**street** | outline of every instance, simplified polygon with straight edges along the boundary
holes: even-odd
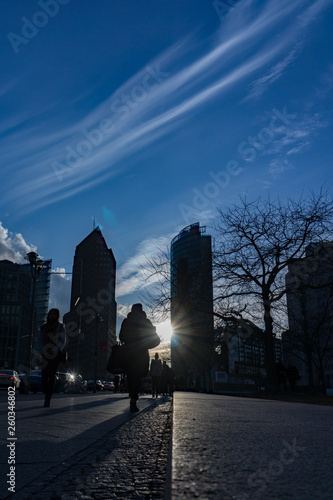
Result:
[[[127,394],[55,395],[50,409],[43,409],[42,395],[16,395],[16,440],[8,439],[6,390],[0,393],[1,439],[1,498],[9,497],[10,465],[7,460],[15,459],[15,500],[37,499],[133,499],[225,499],[229,500],[266,499],[326,500],[332,498],[333,478],[331,473],[333,460],[333,407],[329,406],[186,392],[176,392],[173,399],[167,397],[155,399],[145,395],[139,399],[140,413],[130,414]]]

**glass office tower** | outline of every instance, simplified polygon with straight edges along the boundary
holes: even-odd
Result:
[[[213,315],[212,259],[211,236],[206,234],[206,227],[200,227],[199,223],[195,223],[184,228],[171,242],[171,319],[173,330],[173,335],[171,343],[171,362],[176,375],[177,383],[180,389],[210,390],[211,386],[211,378],[210,374],[214,358],[213,353],[214,326]]]
[[[28,371],[30,363],[30,348],[32,324],[33,283],[30,264],[19,264],[3,259],[0,263],[0,367],[16,370],[20,372]],[[36,285],[35,294],[33,345],[32,368],[40,366],[41,344],[41,333],[39,328],[45,321],[49,305],[50,277],[52,260],[46,260]]]

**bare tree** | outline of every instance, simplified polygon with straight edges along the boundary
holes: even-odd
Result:
[[[145,263],[142,267],[142,273],[145,287],[142,296],[143,301],[147,306],[151,315],[157,320],[162,321],[170,317],[171,305],[171,280],[170,257],[170,249],[168,248],[164,250],[157,247],[155,256],[147,258]]]
[[[289,199],[283,204],[279,199],[274,201],[259,199],[251,203],[242,198],[239,204],[229,207],[226,211],[219,210],[219,219],[215,227],[216,235],[214,262],[215,310],[225,311],[232,304],[235,311],[243,311],[243,316],[248,318],[264,330],[266,354],[267,386],[271,389],[276,387],[274,343],[275,335],[274,326],[274,307],[284,296],[286,292],[285,276],[288,266],[295,259],[303,257],[308,244],[328,237],[332,232],[333,201],[326,193],[320,192],[317,196],[313,193],[296,201]]]

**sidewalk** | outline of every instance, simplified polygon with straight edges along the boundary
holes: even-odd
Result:
[[[320,500],[331,500],[333,488],[332,464],[333,460],[333,407],[324,405],[216,395],[180,392],[176,392],[174,398],[172,452],[172,500],[212,499],[221,500],[265,500],[269,499]]]
[[[21,500],[35,499],[40,500],[95,499],[140,498],[144,499],[163,498],[166,480],[172,416],[172,401],[168,398],[153,399],[147,396],[140,399],[139,405],[142,410],[136,414],[130,413],[127,395],[114,395],[110,397],[97,395],[76,398],[74,410],[69,407],[71,400],[66,398],[55,398],[51,409],[40,408],[40,402],[32,401],[33,409],[18,409],[17,414],[18,427],[24,428],[25,413],[29,414],[29,422],[41,420],[37,429],[30,429],[30,435],[35,433],[35,439],[25,440],[18,438],[17,450],[21,452],[17,458],[17,486],[15,494],[0,497]],[[50,430],[48,434],[40,428],[48,420]],[[41,430],[46,438],[36,440]],[[93,420],[98,418],[100,422],[93,425]],[[30,474],[30,481],[26,480],[26,474]],[[83,422],[87,427],[79,429]],[[66,435],[66,417],[68,422]],[[71,424],[75,423],[76,430]],[[63,438],[59,440],[60,433]]]
[[[21,430],[35,422],[36,428],[30,430],[31,440],[22,441],[18,447],[21,451],[17,466],[18,476],[29,473],[31,477],[11,498],[19,500],[107,500],[112,499],[209,500],[264,500],[268,499],[327,500],[332,499],[333,483],[331,468],[333,461],[333,407],[329,406],[198,393],[176,392],[173,398],[152,399],[146,395],[139,400],[140,413],[131,414],[128,409],[128,398],[124,395],[79,397],[75,400],[60,398],[53,402],[53,409],[47,414],[35,401],[25,406],[18,420]],[[46,426],[51,430],[45,435]]]

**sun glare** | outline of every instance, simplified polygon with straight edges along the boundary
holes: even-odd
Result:
[[[161,343],[170,343],[171,341],[171,337],[173,332],[170,320],[169,320],[156,324],[156,330],[161,339]]]

